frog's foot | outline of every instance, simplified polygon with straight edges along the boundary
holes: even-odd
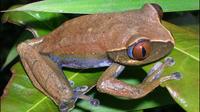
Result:
[[[95,99],[89,96],[82,94],[78,95],[80,96],[76,96],[69,101],[62,101],[59,106],[59,108],[60,112],[67,112],[74,108],[74,105],[77,99],[80,98],[78,99],[88,100],[89,101],[91,105],[96,106],[98,106],[100,103],[98,99]]]
[[[70,80],[69,79],[69,83],[72,88],[74,85],[74,81]]]
[[[100,103],[98,99],[94,99],[93,97],[85,95],[85,94],[89,89],[89,87],[87,86],[79,86],[81,87],[77,87],[73,90],[74,94],[73,100],[74,98],[75,102],[77,99],[81,99],[89,101],[91,105],[96,106],[98,106]]]
[[[81,99],[88,100],[89,101],[91,105],[95,106],[99,106],[100,105],[100,101],[97,99],[93,99],[95,98],[85,95],[80,95],[79,98]]]
[[[67,112],[74,108],[75,101],[74,100],[74,99],[69,100],[71,101],[61,101],[59,105],[59,108],[60,112]]]
[[[157,62],[151,69],[148,73],[147,77],[145,78],[143,82],[151,82],[158,79],[163,80],[165,79],[170,80],[172,79],[177,80],[181,78],[181,74],[177,72],[173,73],[171,74],[173,75],[168,76],[164,76],[162,79],[161,75],[164,69],[167,67],[173,66],[175,63],[175,62],[171,57],[167,57],[167,59],[166,57],[164,63],[160,62]],[[162,80],[161,82],[163,82]],[[165,77],[167,78],[164,78]]]
[[[66,112],[71,109],[73,108],[73,106],[78,99],[81,99],[89,101],[91,105],[96,106],[98,106],[100,103],[98,99],[95,99],[89,96],[85,95],[85,93],[87,93],[92,87],[89,88],[88,86],[84,85],[85,86],[80,86],[73,89],[73,96],[70,102],[68,101],[69,102],[65,101],[61,102],[60,106],[58,107],[60,107],[60,111],[62,112]],[[69,83],[72,88],[73,88],[74,84],[75,85],[74,81],[70,80],[69,79]]]

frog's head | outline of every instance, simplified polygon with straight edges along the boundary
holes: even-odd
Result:
[[[136,32],[137,33],[132,34],[126,43],[125,47],[123,48],[115,49],[111,51],[108,51],[108,54],[109,58],[115,62],[125,65],[141,65],[149,63],[157,60],[165,56],[170,53],[174,46],[174,40],[171,34],[161,23],[162,14],[162,10],[158,5],[154,4],[147,4],[140,10],[143,18],[140,20],[141,24],[145,24],[140,26],[139,26]]]

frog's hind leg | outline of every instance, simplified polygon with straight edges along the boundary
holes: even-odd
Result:
[[[25,69],[32,82],[36,88],[37,88],[52,99],[55,103],[59,105],[60,109],[61,112],[65,112],[74,106],[73,93],[73,91],[67,79],[64,75],[62,71],[58,66],[58,65],[51,60],[48,56],[45,56],[39,53],[39,50],[37,49],[37,45],[43,40],[37,39],[39,40],[34,40],[34,43],[31,42],[33,41],[27,41],[22,43],[18,45],[17,50],[19,54]]]
[[[160,85],[161,83],[166,81],[169,80],[177,80],[181,78],[181,77],[180,73],[176,72],[171,74],[172,75],[165,76],[161,76],[161,74],[164,68],[168,66],[172,66],[174,63],[174,62],[171,58],[167,58],[164,63],[157,63],[152,69],[149,73],[148,75],[142,83],[137,85],[133,85],[127,84],[115,78],[123,71],[124,67],[123,65],[120,65],[116,63],[113,63],[103,74],[100,78],[97,83],[97,90],[99,90],[101,92],[106,93],[117,96],[125,97],[129,98],[134,99],[140,98],[144,96]]]

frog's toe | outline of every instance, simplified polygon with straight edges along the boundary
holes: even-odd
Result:
[[[173,78],[171,79],[180,80],[182,78],[182,74],[179,72],[174,72],[175,73],[172,73],[171,77]]]
[[[169,80],[179,80],[183,77],[182,76],[180,72],[176,72],[172,73],[172,74],[168,76],[164,76],[159,79],[161,83],[166,81]]]
[[[160,78],[161,74],[160,73],[156,74],[153,78],[153,80],[156,80]]]
[[[165,61],[164,63],[168,66],[173,66],[175,63],[174,59],[171,57],[167,57],[166,56]]]
[[[79,98],[85,100],[89,101],[91,105],[96,106],[100,105],[100,101],[98,99],[94,99],[93,97],[82,94],[82,95],[79,96]]]
[[[175,63],[176,62],[172,59],[174,58],[168,57],[166,58],[165,59],[164,63],[160,62],[157,62],[151,69],[148,73],[147,77],[144,79],[144,82],[151,82],[155,80],[157,80],[161,78],[161,74],[162,74],[164,69],[167,67],[173,66]]]
[[[73,82],[75,81],[69,80],[70,86],[73,87],[75,83]]]
[[[75,87],[77,88],[73,89],[73,92],[74,96],[73,97],[74,101],[77,101],[77,99],[85,99],[81,97],[86,95],[83,95],[86,93],[89,87],[87,86],[81,86],[79,87]]]
[[[100,103],[101,102],[97,99],[94,99],[93,97],[85,95],[86,91],[87,92],[89,88],[88,86],[79,86],[81,87],[77,87],[73,90],[74,96],[73,98],[75,102],[78,98],[79,99],[86,100],[90,102],[90,104],[94,106],[98,106]]]
[[[85,85],[84,86],[80,86],[75,88],[73,91],[82,92],[83,92],[87,91],[89,87]],[[74,81],[70,80],[69,79],[70,86],[73,87],[75,85]]]
[[[150,81],[157,80],[159,77],[160,79],[160,76],[163,70],[163,63],[161,62],[157,62],[151,69],[148,73],[144,80],[144,82],[152,82]]]
[[[75,91],[78,92],[83,92],[87,91],[89,87],[87,86],[79,86],[81,87],[77,87],[73,90]]]
[[[92,99],[94,98],[90,99],[90,104],[94,106],[99,106],[100,105],[100,101],[97,99]]]
[[[67,102],[62,102],[59,106],[60,112],[68,112]]]
[[[147,75],[149,76],[154,73],[154,72],[160,68],[161,68],[161,67],[163,63],[161,62],[157,62],[151,69],[148,73]]]
[[[60,106],[59,104],[59,108],[60,112],[67,112],[74,107],[74,101],[73,100],[69,102],[65,101],[61,101]]]

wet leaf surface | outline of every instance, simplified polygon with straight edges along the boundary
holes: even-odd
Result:
[[[191,10],[198,10],[199,8],[198,0],[190,0],[190,2],[187,1],[189,0],[181,0],[183,1],[177,0],[169,0],[165,1],[161,0],[115,0],[113,3],[113,0],[83,0],[85,1],[79,0],[74,0],[76,1],[68,0],[56,0],[58,1],[50,0],[45,0],[47,1],[42,1],[29,4],[19,8],[12,10],[15,11],[37,11],[48,12],[67,13],[74,13],[89,14],[103,12],[115,12],[124,11],[128,10],[137,9],[141,7],[146,3],[156,3],[160,5],[163,8],[164,12],[180,11]]]
[[[191,112],[198,112],[199,110],[199,37],[198,33],[194,33],[190,31],[184,29],[168,23],[165,23],[165,25],[174,35],[176,42],[176,46],[170,56],[173,57],[176,61],[176,65],[168,70],[172,73],[172,72],[177,71],[181,73],[182,73],[182,79],[179,81],[173,81],[166,83],[166,86],[170,93],[177,103],[181,105],[186,111]]]
[[[198,112],[199,106],[199,67],[199,39],[198,34],[177,26],[164,22],[163,22],[166,27],[172,32],[174,36],[176,41],[176,45],[170,56],[174,58],[176,62],[176,65],[166,70],[164,74],[169,74],[173,72],[177,71],[182,73],[182,79],[178,81],[169,81],[163,84],[169,91],[171,95],[178,104],[188,112]],[[54,112],[59,111],[57,107],[52,101],[37,90],[33,87],[22,66],[20,63],[18,63],[12,67],[13,76],[6,88],[4,92],[1,102],[1,112],[12,112],[14,111],[19,112],[25,111],[30,112],[43,112],[47,111],[50,112]],[[101,100],[101,105],[98,107],[93,107],[86,101],[81,100],[77,103],[77,107],[72,111],[95,111],[99,112],[104,111],[117,112],[121,112],[125,110],[140,110],[174,103],[167,91],[163,88],[157,88],[154,92],[147,96],[141,99],[135,100],[126,100],[103,94],[101,94],[93,90],[92,95]],[[41,36],[46,34],[55,28],[63,19],[57,19],[58,24],[57,23],[53,24],[54,20],[49,18],[58,18],[57,14],[44,14],[44,18],[42,13],[34,12],[7,12],[7,21],[15,24],[31,26],[32,30],[36,31],[36,35],[37,34]],[[82,85],[86,85],[91,86],[95,84],[104,69],[91,69],[87,71],[69,69],[65,69],[64,71],[68,78],[74,81],[76,86]],[[154,65],[150,64],[146,66],[145,65],[144,70],[140,68],[128,68],[120,78],[126,82],[137,84],[144,78],[146,73]],[[83,11],[78,13],[92,13],[102,11],[97,9],[93,10],[91,6],[91,10],[81,10]],[[120,4],[119,6],[119,10],[112,7],[108,10],[110,11],[114,10],[118,11],[120,10],[124,10]],[[144,2],[138,3],[136,7],[138,7]],[[167,11],[167,5],[162,7]],[[191,4],[187,2],[188,6],[191,7]],[[47,2],[55,2],[50,0]],[[174,11],[169,8],[169,11]],[[99,2],[103,3],[103,2],[96,0]],[[183,7],[187,7],[185,4]],[[14,54],[16,55],[16,51]],[[40,5],[43,6],[44,4]]]

